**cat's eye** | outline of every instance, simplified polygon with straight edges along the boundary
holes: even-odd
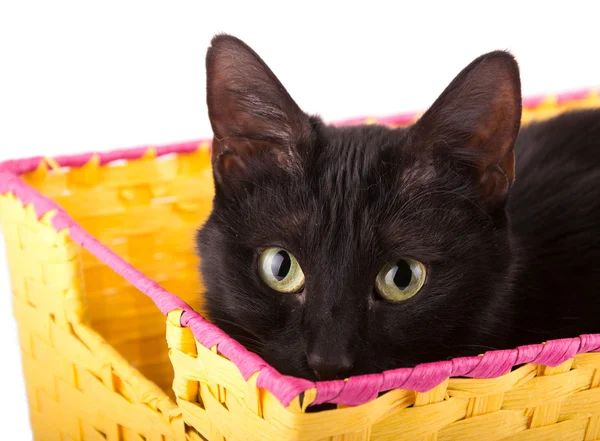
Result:
[[[296,258],[290,253],[282,248],[272,247],[264,250],[260,256],[259,261],[259,273],[263,281],[271,288],[276,291],[284,293],[294,293],[298,292],[303,288],[305,280],[304,274]]]
[[[422,263],[412,259],[405,258],[393,263],[385,264],[377,276],[376,281],[376,288],[381,297],[391,302],[400,302],[408,299],[414,296],[422,287],[425,281],[426,273],[426,268]]]

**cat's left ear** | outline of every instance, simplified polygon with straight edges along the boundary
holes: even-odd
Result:
[[[312,132],[309,118],[297,105],[271,70],[255,52],[241,40],[229,35],[217,35],[212,41],[206,57],[207,87],[207,101],[210,120],[214,134],[212,149],[212,165],[217,184],[235,183],[244,182],[248,175],[258,167],[276,166],[291,171],[297,170],[300,163],[297,150],[298,145],[307,142]]]
[[[520,126],[522,105],[519,72],[518,66],[512,55],[503,51],[495,51],[479,57],[466,67],[450,84],[430,108],[412,128],[410,133],[417,147],[433,154],[446,165],[452,165],[473,180],[477,191],[484,205],[504,201],[508,190],[514,179],[514,159],[513,148]]]

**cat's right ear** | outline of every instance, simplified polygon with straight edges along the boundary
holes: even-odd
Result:
[[[275,165],[291,172],[298,170],[300,163],[296,146],[309,141],[312,132],[309,118],[297,105],[271,70],[253,50],[239,39],[228,35],[217,35],[212,41],[206,57],[207,89],[207,101],[210,120],[214,135],[212,150],[212,163],[216,184],[223,185],[228,182],[235,183],[244,182],[251,168],[260,165],[268,167]]]

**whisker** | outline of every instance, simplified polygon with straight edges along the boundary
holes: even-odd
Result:
[[[224,318],[216,318],[215,321],[225,323],[233,326],[249,334],[253,337],[261,340],[261,336],[260,336],[253,331],[247,327],[237,322],[232,321]]]

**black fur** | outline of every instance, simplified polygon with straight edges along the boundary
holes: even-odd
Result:
[[[600,109],[566,113],[547,122],[530,125],[520,133],[516,147],[516,180],[510,195],[508,206],[511,222],[511,235],[518,259],[518,273],[515,286],[517,325],[509,341],[510,345],[522,344],[599,332],[600,295]]]
[[[596,291],[600,285],[600,199],[597,195],[600,171],[600,113],[596,111],[569,115],[522,130],[516,142],[517,178],[513,185],[513,147],[519,129],[521,96],[517,64],[509,54],[500,51],[484,55],[465,68],[418,123],[407,129],[366,126],[336,128],[302,112],[265,64],[249,47],[231,36],[217,36],[207,54],[208,104],[214,132],[213,157],[216,191],[212,214],[197,235],[209,318],[251,350],[257,352],[282,373],[313,379],[344,377],[528,343],[598,331],[595,318],[600,309]],[[384,264],[402,257],[417,259],[427,266],[427,279],[419,294],[399,304],[383,301],[374,290],[375,277]],[[257,260],[261,251],[270,246],[281,246],[296,256],[307,278],[304,290],[297,294],[280,294],[267,287],[258,275]]]

